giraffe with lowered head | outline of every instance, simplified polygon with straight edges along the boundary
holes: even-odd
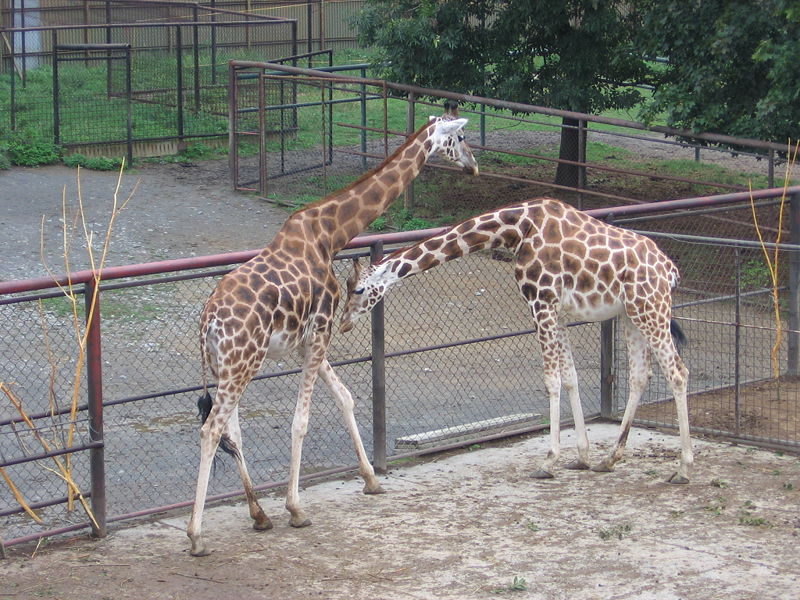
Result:
[[[443,117],[433,117],[382,163],[347,187],[291,215],[276,236],[258,255],[223,277],[207,301],[201,316],[200,339],[204,381],[207,367],[218,384],[213,400],[207,390],[198,403],[202,417],[200,462],[194,506],[187,530],[193,556],[208,555],[201,536],[201,523],[212,461],[218,446],[235,456],[255,530],[270,529],[273,525],[257,501],[242,452],[242,438],[238,420],[238,405],[241,395],[266,358],[276,359],[295,349],[303,358],[301,380],[291,431],[291,459],[286,504],[292,526],[302,527],[310,524],[301,505],[298,490],[302,443],[307,430],[312,390],[319,375],[341,407],[348,432],[355,447],[366,495],[383,492],[365,453],[354,416],[352,396],[333,371],[326,357],[340,293],[332,262],[337,252],[386,210],[416,176],[433,153],[442,156],[475,176],[479,168],[464,138],[463,128],[466,122],[450,107]]]
[[[673,483],[687,483],[693,461],[686,396],[688,372],[677,351],[675,342],[686,339],[671,315],[672,291],[679,281],[679,272],[671,260],[649,238],[602,222],[556,199],[543,198],[512,205],[471,218],[417,244],[395,252],[363,270],[355,260],[355,273],[347,282],[348,295],[339,330],[351,331],[357,318],[371,310],[397,281],[481,249],[505,247],[515,254],[515,281],[533,316],[544,365],[544,380],[550,404],[550,450],[534,478],[552,478],[552,470],[560,454],[560,390],[562,382],[568,394],[576,430],[578,458],[566,468],[589,469],[589,444],[582,411],[576,373],[564,320],[600,321],[619,316],[623,325],[629,357],[629,396],[617,442],[609,455],[592,470],[609,472],[622,455],[634,414],[650,374],[650,351],[654,355],[673,392],[678,418],[681,442],[681,457],[678,471],[668,479]]]

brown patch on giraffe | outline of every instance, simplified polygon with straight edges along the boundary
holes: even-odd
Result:
[[[431,252],[436,250],[442,246],[443,241],[440,237],[436,237],[427,241],[423,244],[427,252]]]
[[[490,236],[483,234],[475,232],[464,234],[463,238],[464,240],[470,248],[483,246],[487,242],[491,239]]]
[[[432,268],[438,265],[440,261],[437,257],[431,254],[428,254],[418,262],[418,266],[419,270],[424,271],[428,269]]]

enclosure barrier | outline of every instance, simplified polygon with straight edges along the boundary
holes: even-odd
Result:
[[[104,536],[108,523],[189,505],[191,501],[176,502],[176,489],[184,489],[189,498],[195,474],[197,425],[185,411],[200,388],[196,356],[196,314],[217,276],[257,254],[253,251],[104,269],[102,273],[80,272],[55,280],[47,278],[0,283],[0,310],[12,355],[0,355],[4,373],[23,398],[61,394],[61,387],[37,383],[42,337],[35,335],[37,320],[48,321],[49,351],[57,351],[57,305],[47,305],[53,314],[33,305],[63,297],[56,284],[98,299],[88,327],[85,391],[87,402],[79,407],[77,420],[83,441],[34,453],[22,418],[3,406],[0,410],[0,465],[35,509],[52,520],[40,530],[25,524],[21,508],[4,487],[0,509],[6,546],[91,527],[93,535]],[[474,285],[496,286],[499,293],[488,295],[482,288],[447,315],[447,330],[466,313],[466,327],[438,340],[426,337],[438,327],[425,306],[411,304],[401,288],[389,297],[385,320],[381,309],[374,312],[370,338],[335,336],[331,359],[357,398],[373,398],[370,413],[358,412],[359,421],[372,423],[371,448],[376,469],[385,471],[389,460],[546,428],[546,395],[538,379],[523,376],[539,369],[527,356],[531,349],[522,304],[512,289],[507,301],[498,289],[512,280],[507,274],[495,282]],[[741,292],[739,269],[734,296],[721,294],[709,283],[704,297],[682,288],[676,297],[675,312],[696,344],[702,341],[702,328],[729,325],[737,332],[731,349],[712,341],[712,352],[687,350],[692,379],[702,381],[690,390],[694,399],[714,389],[743,388],[748,382],[770,380],[769,367],[755,365],[740,352],[740,344],[753,344],[741,336],[774,332],[775,323],[747,324],[744,311],[770,315],[752,302],[771,290]],[[254,381],[262,396],[254,406],[242,404],[244,439],[252,448],[251,469],[261,491],[283,485],[287,449],[263,440],[263,431],[287,431],[294,386],[289,376],[300,370],[285,363]],[[620,346],[609,324],[594,328],[576,324],[576,359],[586,415],[615,418],[626,392]],[[787,189],[792,244],[781,246],[790,256],[783,310],[789,315],[780,371],[790,378],[798,374],[799,309],[797,240],[800,233],[800,187]],[[596,217],[611,220],[673,218],[690,210],[709,211],[750,200],[750,194],[725,195],[590,211]],[[326,427],[308,433],[304,462],[313,466],[304,479],[352,470],[352,456],[341,428],[326,422]],[[66,499],[34,466],[41,461],[74,454],[75,479],[87,490],[97,525],[59,513]],[[175,312],[175,295],[165,294],[164,323],[185,322],[185,328],[162,330],[157,316],[105,317],[101,333],[101,315],[120,310],[119,294],[185,284],[187,314]],[[465,276],[492,275],[498,264],[487,256],[477,255],[430,272],[430,276],[459,268],[459,283],[452,291],[443,284],[436,295],[459,303],[464,296]],[[701,426],[694,429],[790,449],[800,443],[796,427],[763,437],[748,431],[737,395],[737,425],[727,431]],[[428,230],[356,237],[345,256],[362,255],[367,247],[373,259],[380,256],[384,245],[406,244],[442,230]],[[56,438],[69,419],[69,408],[39,403],[28,415],[39,433]],[[658,411],[671,400],[662,383],[652,382],[644,399],[645,420],[664,426],[672,423]],[[762,251],[738,240],[701,240],[660,233],[659,244],[684,244],[690,248],[735,247],[737,252]],[[234,469],[212,481],[211,499],[229,498],[241,494]],[[735,302],[735,321],[686,312]],[[728,365],[735,379],[709,380],[703,360]],[[121,386],[125,363],[140,363],[145,371],[134,376],[133,388]],[[488,315],[506,317],[502,327],[476,337],[474,324],[489,325]],[[752,192],[759,206],[785,193],[774,189]],[[131,354],[118,348],[120,336],[127,345],[139,332],[143,345]],[[156,350],[151,367],[145,359],[156,338],[166,347]],[[422,347],[397,341],[408,327],[410,340],[428,342]],[[163,391],[164,376],[183,387]],[[487,353],[468,355],[473,347],[487,347]],[[165,443],[170,446],[167,456],[155,452]],[[456,437],[436,437],[443,430],[456,433]],[[798,401],[784,389],[783,401]],[[699,267],[683,263],[684,274]],[[149,460],[158,465],[158,474],[147,467]],[[503,426],[481,430],[490,421]],[[150,371],[159,371],[153,382]]]
[[[732,183],[713,172],[701,176],[687,177],[650,168],[590,159],[590,150],[608,143],[642,143],[657,148],[679,148],[692,150],[695,161],[701,162],[701,155],[712,161],[732,152],[752,158],[753,168],[766,167],[764,187],[775,187],[775,168],[788,148],[783,144],[710,133],[701,133],[596,115],[561,110],[364,77],[364,64],[312,69],[243,60],[229,62],[229,150],[231,177],[235,187],[272,199],[275,180],[311,167],[311,158],[323,161],[318,166],[324,178],[349,171],[348,157],[359,156],[363,162],[387,155],[388,137],[407,136],[415,130],[417,113],[444,100],[459,101],[461,114],[471,118],[468,135],[477,130],[480,142],[470,142],[473,149],[491,154],[493,160],[482,165],[481,174],[511,187],[526,184],[540,193],[572,193],[579,208],[593,208],[602,205],[650,201],[620,190],[604,180],[626,177],[703,189],[703,193],[747,190],[746,182]],[[546,142],[557,147],[572,144],[575,160],[554,156],[544,148],[529,149],[522,144],[540,145],[546,136],[530,134],[530,141],[506,143],[502,136],[521,124],[552,130],[559,139]],[[553,167],[554,174],[517,176],[507,171],[519,160]],[[396,114],[389,115],[388,104],[405,104],[405,127],[397,127]],[[415,207],[414,191],[419,181],[407,190],[404,204],[409,211]],[[310,148],[299,132],[318,133],[319,142]],[[257,165],[244,159],[256,145],[249,140],[259,140]],[[277,126],[289,112],[294,127]],[[351,138],[353,129],[360,135],[357,142],[334,141]],[[573,169],[572,177],[561,173],[564,168]],[[374,143],[369,149],[366,136],[371,135]],[[344,112],[348,104],[359,108]],[[388,124],[395,116],[393,128]]]

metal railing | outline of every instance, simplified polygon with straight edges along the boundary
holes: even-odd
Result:
[[[0,406],[0,465],[46,521],[40,528],[21,518],[21,508],[5,488],[0,495],[6,545],[91,526],[83,517],[63,514],[64,493],[59,479],[44,476],[36,465],[57,455],[72,454],[76,480],[86,491],[98,523],[93,533],[103,536],[108,523],[190,503],[197,449],[197,427],[188,410],[200,388],[196,327],[198,310],[219,275],[256,254],[252,251],[104,269],[100,277],[85,270],[57,280],[46,278],[0,283],[0,312],[8,350],[0,358],[3,374],[26,404],[27,414],[39,432],[58,440],[64,428],[77,424],[76,442],[39,453],[21,416]],[[511,275],[488,255],[477,255],[430,271],[389,295],[385,312],[375,311],[372,326],[335,338],[330,357],[357,399],[371,399],[371,407],[358,406],[357,418],[373,432],[365,441],[379,470],[394,458],[545,428],[547,397],[541,383],[526,309],[517,296]],[[754,365],[739,349],[776,332],[770,308],[753,303],[756,296],[737,283],[733,295],[709,284],[703,299],[693,290],[680,289],[674,312],[684,323],[691,341],[687,354],[693,397],[771,378],[769,363]],[[285,360],[276,371],[261,374],[249,389],[261,399],[241,405],[245,442],[251,453],[251,471],[261,490],[283,485],[289,442],[273,435],[287,433],[297,365]],[[609,324],[576,324],[571,330],[586,415],[614,417],[625,396],[624,369],[619,342]],[[79,383],[84,392],[74,420],[57,398],[69,397],[70,351],[70,317],[59,310],[60,285],[98,302],[87,325],[86,376]],[[352,469],[352,453],[335,416],[324,411],[324,404],[316,407],[322,419],[308,434],[304,459],[308,478]],[[791,378],[798,370],[798,231],[800,187],[789,188],[792,244],[782,248],[791,255],[782,297],[788,324],[779,326],[785,338],[780,371]],[[595,217],[618,221],[735,205],[751,197],[745,193],[590,211]],[[738,419],[726,435],[794,449],[800,440],[795,424],[761,436],[745,427],[750,408],[736,397]],[[343,258],[366,252],[377,258],[385,245],[407,244],[440,230],[357,237]],[[736,252],[762,251],[742,243],[656,233],[669,254],[681,254],[681,248],[737,247]],[[669,392],[654,378],[643,402],[645,421],[668,425]],[[235,470],[224,471],[212,482],[211,499],[227,498],[240,493]],[[707,277],[702,251],[697,263],[678,262],[688,282]],[[736,310],[735,319],[701,313],[710,305]],[[761,190],[751,194],[756,203],[784,195],[784,190]],[[437,289],[436,299],[413,294],[414,284]],[[722,335],[730,345],[710,339],[706,329],[739,332]],[[693,424],[696,431],[720,432],[720,428]],[[795,392],[783,387],[783,400],[796,401]],[[710,376],[711,369],[713,364],[725,377]],[[419,435],[446,430],[447,436]],[[746,311],[759,319],[748,325]],[[503,427],[481,431],[490,422]],[[336,269],[343,272],[347,265],[337,260]],[[736,282],[744,271],[737,264]],[[788,415],[773,414],[778,423]]]

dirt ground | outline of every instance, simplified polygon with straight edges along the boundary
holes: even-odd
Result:
[[[386,495],[362,496],[360,479],[327,481],[301,491],[314,525],[301,529],[290,529],[280,496],[267,496],[262,502],[277,526],[269,532],[252,531],[245,504],[220,505],[207,510],[204,531],[214,552],[207,558],[189,557],[184,513],[167,515],[113,532],[101,542],[78,537],[39,548],[13,548],[11,559],[0,562],[3,598],[215,600],[221,597],[301,599],[312,598],[364,600],[403,598],[426,599],[516,598],[543,599],[774,600],[795,598],[800,580],[800,557],[796,551],[800,529],[800,459],[746,447],[695,441],[695,472],[686,487],[663,483],[677,462],[677,437],[635,428],[630,437],[627,456],[612,475],[560,470],[555,480],[543,481],[528,478],[533,466],[546,450],[547,439],[539,436],[394,467],[382,478]],[[617,426],[593,423],[590,427],[594,461],[611,445]],[[564,433],[565,459],[574,456],[572,431]]]

